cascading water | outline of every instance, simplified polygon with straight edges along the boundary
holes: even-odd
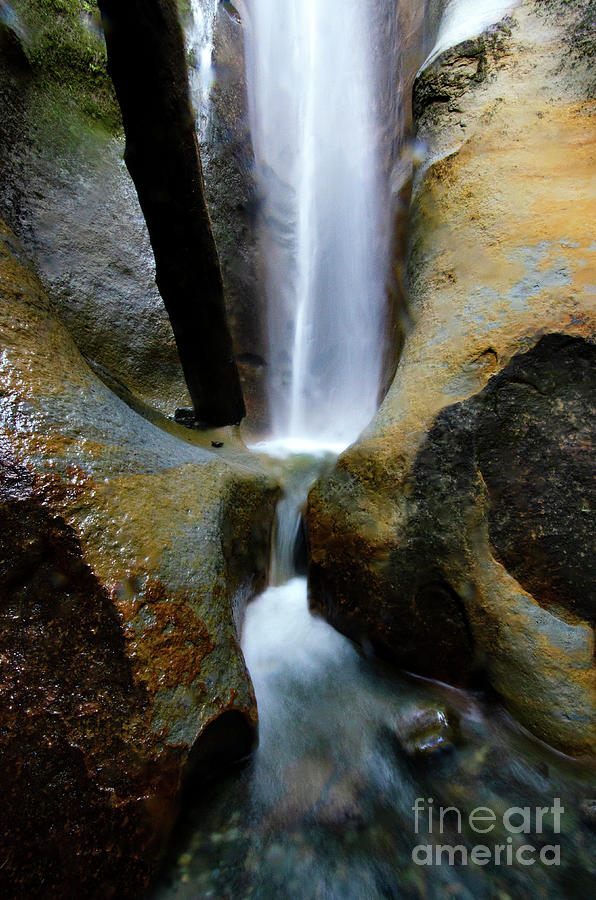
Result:
[[[564,884],[573,882],[579,895],[589,895],[596,864],[576,818],[566,835],[558,835],[563,863],[556,871],[542,867],[417,866],[412,852],[421,843],[478,844],[477,833],[455,834],[451,819],[446,836],[420,833],[411,810],[416,799],[462,810],[464,819],[476,807],[540,806],[558,796],[568,809],[578,809],[585,786],[577,767],[560,767],[550,753],[518,732],[507,716],[467,693],[386,672],[378,661],[365,659],[346,638],[308,612],[306,579],[295,574],[295,551],[302,506],[312,480],[360,430],[375,410],[381,366],[380,327],[383,315],[390,205],[387,188],[398,153],[386,153],[393,137],[379,116],[392,92],[372,56],[395,37],[396,0],[248,0],[250,31],[248,71],[258,177],[262,195],[261,237],[271,324],[271,384],[275,438],[254,448],[273,457],[285,490],[278,507],[269,588],[248,607],[242,644],[259,706],[260,744],[250,763],[191,808],[172,864],[154,900],[268,900],[276,896],[302,900],[374,900],[387,898],[474,900],[479,897],[566,896]],[[405,166],[395,165],[393,176],[403,183]],[[466,10],[470,0],[451,0],[452,7]],[[452,15],[445,28],[466,28]],[[493,837],[504,844],[508,838],[502,828]],[[498,3],[482,0],[482,14]]]
[[[382,0],[360,0],[351,4],[340,0],[247,0],[247,50],[250,117],[258,182],[262,203],[261,248],[266,270],[264,278],[269,310],[269,389],[274,436],[350,443],[375,412],[382,364],[381,333],[385,312],[390,216],[388,191],[380,158],[379,136],[383,132],[381,95],[373,53],[382,36],[374,33]]]
[[[259,638],[279,629],[279,614],[293,623],[298,654],[316,653],[313,644],[298,646],[316,633],[324,646],[337,640],[326,624],[313,625],[308,611],[306,579],[294,577],[293,554],[307,490],[325,461],[325,452],[338,452],[355,438],[376,410],[383,359],[382,325],[385,316],[390,222],[389,182],[381,160],[385,130],[380,120],[387,94],[381,87],[382,66],[376,65],[372,50],[382,44],[381,34],[395,13],[382,17],[385,0],[366,0],[348,4],[339,0],[248,0],[246,28],[250,117],[257,177],[262,202],[260,233],[269,326],[269,386],[273,441],[258,447],[263,451],[288,457],[283,497],[278,506],[270,588],[250,609],[245,644],[249,666],[259,669]],[[261,694],[256,684],[260,707],[269,703],[264,684]],[[271,620],[272,602],[279,613]]]
[[[196,110],[199,141],[204,139],[208,122],[210,93],[213,82],[212,61],[215,19],[217,14],[219,0],[191,0],[191,23],[187,33],[187,49],[189,57],[189,75],[191,95]]]
[[[518,4],[520,0],[445,0],[444,7],[438,35],[426,65],[446,49],[455,45],[479,33],[487,26],[500,20]]]

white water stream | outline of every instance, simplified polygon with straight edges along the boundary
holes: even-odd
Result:
[[[378,116],[392,114],[382,104],[381,72],[373,51],[380,46],[383,0],[325,0],[247,0],[245,23],[250,120],[261,205],[260,238],[269,327],[269,397],[272,420],[272,440],[254,449],[285,459],[284,495],[278,506],[271,565],[270,588],[248,608],[242,645],[255,687],[261,718],[261,746],[256,759],[272,762],[266,739],[282,705],[293,704],[291,683],[296,679],[309,686],[314,678],[325,680],[340,658],[346,662],[343,675],[359,690],[355,650],[325,622],[313,619],[308,610],[306,578],[295,576],[294,553],[304,502],[313,479],[367,424],[377,407],[383,353],[382,330],[385,312],[390,239],[390,191],[382,163],[384,127]],[[329,710],[329,719],[318,726],[323,739],[337,715]],[[283,758],[295,752],[290,744],[277,749]],[[267,786],[258,775],[254,783],[257,793]]]
[[[191,23],[187,33],[187,51],[189,59],[189,73],[191,96],[196,109],[198,137],[200,141],[204,140],[209,119],[209,107],[210,93],[213,82],[212,60],[214,45],[214,32],[219,0],[190,0],[191,14]]]
[[[379,157],[380,113],[376,80],[378,70],[373,51],[380,41],[374,32],[380,0],[325,0],[248,0],[246,23],[250,122],[262,208],[260,235],[269,326],[269,386],[274,436],[349,444],[376,411],[382,358],[381,341],[389,247],[389,200]]]
[[[520,0],[446,0],[436,41],[425,63],[427,65],[448,48],[452,47],[482,32],[486,27],[499,21],[519,4]]]
[[[276,459],[285,488],[278,509],[269,588],[247,608],[242,645],[259,706],[260,744],[249,765],[206,799],[202,790],[180,854],[155,900],[268,900],[275,896],[306,900],[381,900],[543,896],[565,896],[565,879],[579,877],[576,896],[589,896],[590,860],[573,831],[565,844],[561,886],[550,870],[436,866],[422,869],[412,862],[412,849],[423,839],[413,827],[412,806],[416,797],[434,797],[437,805],[504,809],[567,794],[565,806],[577,805],[581,784],[544,776],[554,764],[523,743],[505,720],[485,717],[480,704],[464,693],[401,678],[361,655],[350,641],[308,611],[306,578],[296,576],[295,551],[304,500],[312,481],[363,428],[375,411],[381,367],[381,338],[389,241],[388,167],[380,150],[386,138],[387,84],[378,95],[382,33],[395,35],[396,23],[382,14],[399,9],[396,0],[247,0],[243,21],[249,36],[248,72],[254,145],[262,205],[261,238],[270,321],[270,386],[275,428],[272,439],[253,448]],[[461,730],[462,746],[426,761],[410,759],[394,738],[413,711],[430,708],[446,709]],[[483,0],[451,0],[435,50],[476,33],[486,22],[489,5],[497,20],[505,4]],[[209,78],[213,30],[200,55],[199,73]],[[215,9],[209,0],[195,0],[192,8]]]

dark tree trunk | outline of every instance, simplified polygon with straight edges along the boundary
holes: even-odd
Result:
[[[190,103],[184,40],[175,0],[98,0],[104,25],[109,68],[123,116],[126,144],[125,161],[135,185],[147,225],[155,257],[157,282],[173,328],[186,380],[198,420],[211,425],[238,423],[246,413],[226,318],[221,270],[204,194],[203,178],[193,114]]]

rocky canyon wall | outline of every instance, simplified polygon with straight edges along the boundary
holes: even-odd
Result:
[[[189,402],[169,322],[154,282],[153,257],[139,205],[124,164],[119,112],[106,74],[103,38],[90,4],[72,0],[0,3],[0,214],[12,227],[0,222],[0,634],[1,784],[7,828],[0,846],[0,892],[9,897],[141,896],[155,871],[178,811],[181,788],[191,780],[195,798],[217,768],[250,752],[256,739],[257,705],[238,641],[244,604],[265,583],[278,486],[249,455],[233,431],[197,434],[165,418]],[[238,110],[231,98],[225,65],[240,65],[221,24],[216,40],[220,113],[212,121],[214,149],[207,161],[226,270],[231,321],[248,335],[249,276],[239,248],[248,213],[246,134],[229,135]],[[237,341],[237,354],[254,346]]]
[[[238,641],[244,602],[265,583],[277,485],[231,437],[215,452],[208,437],[202,446],[183,428],[158,417],[156,426],[119,399],[93,374],[51,306],[16,237],[0,222],[0,638],[1,786],[6,830],[1,837],[0,888],[4,896],[37,896],[58,897],[139,897],[154,872],[177,813],[181,786],[194,777],[194,795],[204,789],[205,779],[224,763],[248,754],[256,738],[257,704]]]
[[[308,513],[311,603],[336,626],[412,671],[461,684],[489,683],[519,720],[541,738],[570,754],[596,754],[596,665],[594,657],[594,545],[596,497],[594,493],[596,268],[594,235],[595,181],[594,5],[586,0],[542,2],[527,0],[507,18],[477,37],[445,49],[419,73],[414,86],[415,128],[421,156],[415,173],[408,254],[407,291],[412,324],[394,382],[371,427],[340,458],[335,470],[311,490]]]
[[[167,414],[190,404],[170,324],[155,284],[153,256],[141,210],[123,159],[124,147],[119,112],[106,71],[104,43],[98,14],[83,0],[33,0],[0,5],[0,213],[22,241],[58,313],[86,357],[144,402]],[[216,20],[213,60],[214,74],[210,120],[202,150],[207,195],[225,281],[227,310],[251,422],[262,429],[265,419],[262,380],[264,352],[260,336],[262,313],[255,298],[254,265],[250,233],[254,201],[252,182],[250,140],[247,132],[242,31],[234,16],[221,4]],[[190,5],[180,0],[182,20],[190,28]]]

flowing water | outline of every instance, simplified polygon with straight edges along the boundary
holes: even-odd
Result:
[[[499,21],[519,4],[520,0],[447,0],[443,12],[439,31],[431,53],[426,62],[427,64],[445,50],[480,33],[489,25]]]
[[[524,900],[530,895],[547,900],[592,896],[596,876],[596,833],[581,821],[581,809],[594,787],[594,772],[563,758],[528,736],[489,698],[389,671],[377,660],[366,658],[344,637],[307,611],[307,581],[293,571],[293,542],[297,529],[299,504],[313,475],[332,463],[333,455],[322,451],[316,455],[293,454],[287,458],[287,504],[280,505],[273,569],[278,578],[247,610],[242,644],[259,705],[260,744],[252,759],[236,770],[190,797],[154,900],[378,900],[397,897],[406,900]],[[488,863],[449,865],[449,848],[460,846],[470,855],[480,844],[492,856]],[[511,807],[530,808],[531,834],[512,833],[503,818]],[[482,815],[495,815],[492,834],[476,833],[469,817],[480,806]],[[556,798],[562,807],[560,833],[554,815],[548,813],[538,834],[535,810],[539,807],[555,808]],[[441,846],[443,865],[420,865]],[[452,808],[439,828],[437,811]],[[283,451],[278,442],[270,448],[278,457]],[[496,863],[495,846],[503,848]]]
[[[381,366],[381,336],[391,201],[388,174],[398,154],[381,159],[391,141],[381,120],[390,92],[374,53],[395,38],[395,3],[376,0],[251,0],[247,3],[252,127],[263,208],[261,235],[271,319],[273,439],[252,449],[275,459],[285,490],[278,507],[269,588],[247,608],[242,644],[259,706],[260,744],[250,760],[189,802],[154,900],[270,900],[373,900],[392,897],[412,900],[552,898],[592,896],[596,875],[596,833],[586,823],[587,800],[596,793],[594,772],[560,756],[523,732],[490,697],[394,673],[308,611],[306,578],[297,574],[302,509],[311,481],[333,463],[339,451],[356,436],[375,410]],[[421,865],[438,846],[488,847],[484,862],[461,864]],[[530,807],[531,833],[512,830],[503,818],[512,807]],[[471,826],[469,816],[479,806],[495,818],[490,835]],[[560,831],[552,811],[539,831],[535,808],[556,809],[557,797],[563,808]],[[450,807],[441,827],[429,811]],[[471,10],[469,0],[451,0],[451,6]],[[491,2],[482,0],[475,12],[482,18]],[[453,32],[454,17],[442,27]]]
[[[199,140],[203,141],[206,134],[209,118],[209,100],[213,79],[212,59],[214,46],[214,28],[219,4],[219,0],[190,0],[191,19],[186,41],[189,64],[189,76],[191,95],[195,108]]]
[[[380,157],[379,134],[391,114],[378,100],[383,95],[371,49],[384,46],[381,7],[392,7],[384,0],[324,0],[248,0],[246,26],[250,118],[262,211],[260,226],[261,251],[266,263],[265,287],[269,306],[269,386],[274,436],[348,442],[354,439],[376,410],[382,361],[380,336],[385,314],[385,284],[388,272],[390,210]]]
[[[300,524],[300,509],[312,480],[333,464],[338,449],[278,440],[253,448],[283,462],[284,496],[278,507],[270,587],[247,608],[242,644],[259,706],[259,746],[252,758],[224,777],[186,796],[187,806],[153,900],[377,900],[525,900],[529,895],[546,900],[591,896],[596,879],[596,831],[581,818],[596,807],[586,803],[596,792],[595,771],[559,755],[525,733],[490,697],[394,672],[377,659],[367,657],[343,636],[308,611],[306,578],[296,575],[295,553]],[[520,833],[518,825],[527,807],[529,833]],[[490,835],[477,815],[494,817]],[[472,854],[481,851],[481,863],[474,864]],[[536,810],[545,810],[539,828]],[[453,851],[459,864],[448,864]],[[558,820],[552,810],[562,807]]]

